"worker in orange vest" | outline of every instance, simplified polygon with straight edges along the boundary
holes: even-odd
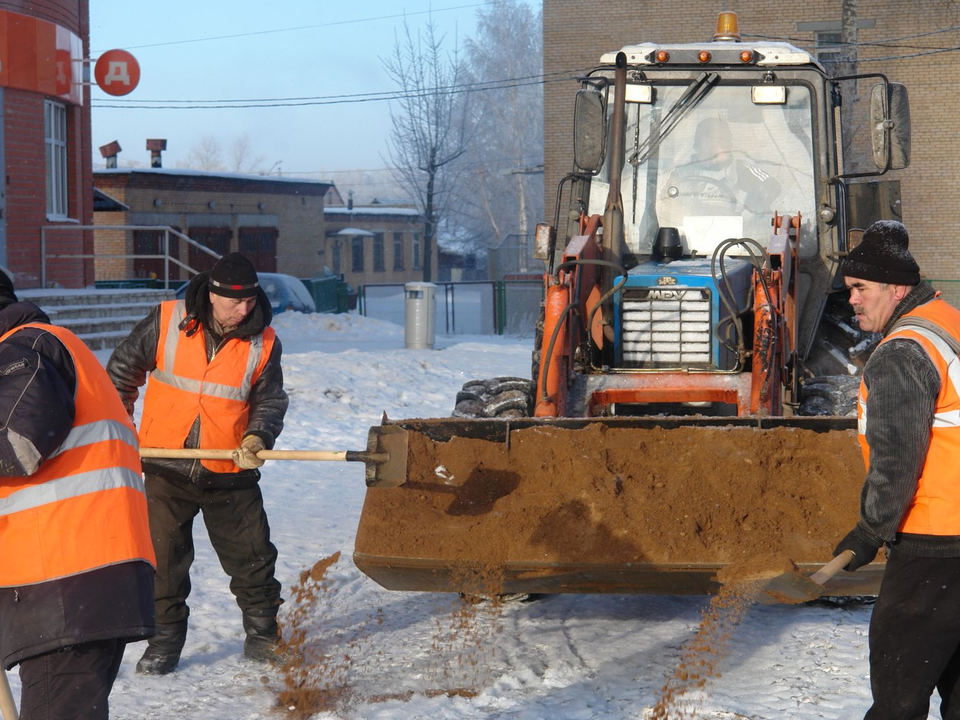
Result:
[[[108,717],[108,699],[127,643],[155,634],[153,595],[154,560],[135,429],[100,362],[73,333],[51,325],[48,317],[32,302],[18,302],[10,277],[0,270],[0,415],[4,420],[0,434],[0,657],[6,670],[18,664],[22,687],[20,710],[22,719],[75,717],[94,720]]]
[[[260,450],[272,448],[282,428],[288,400],[282,384],[281,345],[270,325],[273,312],[252,263],[240,253],[230,253],[188,283],[184,299],[161,302],[116,348],[106,367],[130,415],[148,374],[139,436],[144,447],[221,449],[236,448],[232,460],[150,459],[143,462],[151,528],[158,561],[155,593],[158,630],[136,667],[139,674],[162,675],[176,670],[185,641],[189,611],[186,601],[191,589],[189,572],[194,556],[193,519],[201,513],[220,563],[231,577],[230,587],[241,610],[245,633],[244,656],[255,661],[275,661],[279,636],[277,613],[282,601],[280,584],[275,577],[277,551],[272,542],[259,484]]]
[[[850,549],[855,554],[846,569],[852,571],[872,561],[882,546],[888,547],[886,568],[869,627],[869,659],[873,704],[864,717],[869,720],[926,718],[933,689],[939,691],[941,716],[947,720],[960,719],[960,533],[960,485],[957,468],[960,458],[960,360],[960,311],[950,305],[920,276],[919,267],[910,253],[907,229],[897,221],[879,221],[870,226],[840,267],[860,329],[884,335],[864,368],[858,399],[858,434],[867,469],[861,500],[859,522],[836,547],[834,555]]]

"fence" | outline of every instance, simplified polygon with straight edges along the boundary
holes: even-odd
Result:
[[[436,332],[450,335],[477,334],[505,334],[533,337],[542,301],[542,283],[538,281],[479,281],[437,283],[437,306]],[[370,284],[359,287],[359,310],[361,314],[401,325],[405,325],[405,297],[403,284]]]

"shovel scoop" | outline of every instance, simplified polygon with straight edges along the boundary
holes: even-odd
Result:
[[[817,599],[826,591],[824,584],[851,561],[854,556],[853,550],[845,550],[808,577],[796,569],[762,580],[754,596],[760,604],[798,604]]]
[[[368,435],[367,449],[363,451],[341,450],[263,450],[256,454],[262,460],[343,461],[352,462],[363,462],[365,466],[365,478],[367,487],[396,487],[406,482],[408,438],[405,429],[392,425],[370,427]],[[231,460],[234,449],[177,449],[140,447],[140,457],[146,458],[210,459]]]

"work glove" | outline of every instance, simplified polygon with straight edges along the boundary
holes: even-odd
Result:
[[[257,456],[258,452],[265,449],[265,445],[263,441],[259,436],[253,435],[247,435],[243,439],[240,445],[232,454],[232,458],[235,464],[242,469],[253,469],[261,467],[265,461]]]
[[[844,568],[847,572],[852,572],[873,561],[877,554],[880,546],[867,538],[856,527],[847,534],[836,547],[833,552],[834,557],[846,550],[854,551],[854,556]]]

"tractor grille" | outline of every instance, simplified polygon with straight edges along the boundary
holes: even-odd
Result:
[[[676,288],[668,289],[652,288],[627,291],[624,296],[622,308],[623,348],[622,358],[625,365],[644,367],[681,366],[709,366],[711,362],[711,299],[709,290],[702,288]]]

